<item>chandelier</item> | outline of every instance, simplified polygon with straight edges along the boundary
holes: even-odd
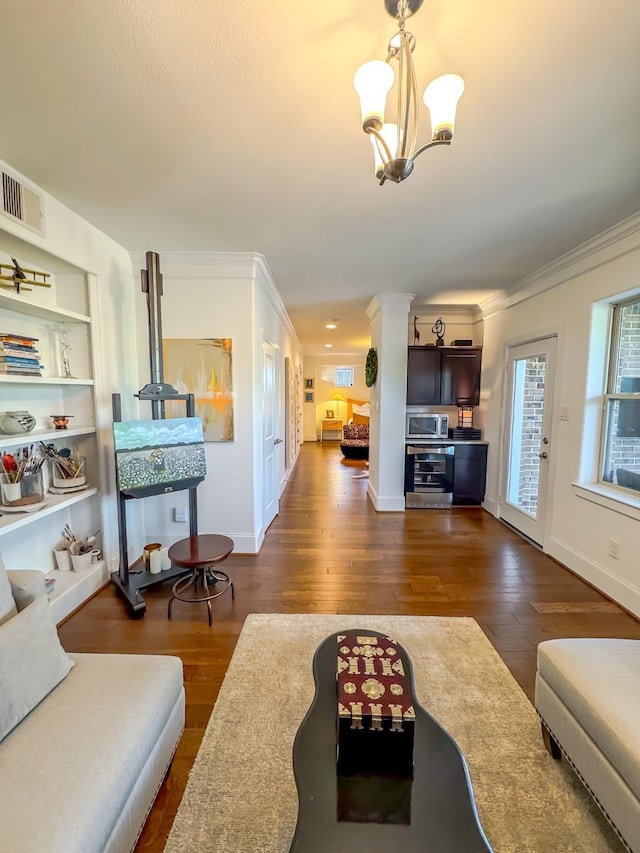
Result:
[[[423,0],[397,0],[384,0],[387,10],[397,18],[399,31],[390,39],[386,61],[373,60],[360,67],[354,76],[354,86],[360,97],[363,131],[369,135],[374,149],[376,176],[382,184],[388,179],[398,183],[407,178],[413,170],[415,159],[424,151],[437,145],[449,145],[453,137],[457,102],[464,90],[464,81],[459,75],[449,74],[438,77],[427,86],[422,99],[430,111],[432,130],[432,140],[418,148],[418,89],[412,55],[415,45],[415,37],[406,30],[406,17],[419,9]],[[391,63],[393,59],[398,61],[396,122],[386,124],[384,118],[387,94],[394,84],[395,76]]]

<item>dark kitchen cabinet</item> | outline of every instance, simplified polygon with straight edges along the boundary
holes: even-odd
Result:
[[[454,406],[461,402],[470,405],[478,405],[480,392],[481,358],[481,348],[442,348],[440,391],[440,405],[449,405]]]
[[[453,505],[480,505],[484,499],[485,491],[487,455],[487,445],[479,444],[468,444],[456,443],[455,448],[453,486]]]
[[[441,359],[440,348],[432,347],[408,347],[407,383],[407,405],[440,405],[440,387]]]
[[[408,351],[407,380],[407,405],[431,405],[454,406],[462,402],[469,405],[479,405],[482,347],[413,347],[409,346]]]

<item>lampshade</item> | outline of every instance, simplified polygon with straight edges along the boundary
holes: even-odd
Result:
[[[449,140],[453,137],[457,104],[465,88],[464,80],[458,74],[447,74],[434,79],[426,88],[423,97],[425,105],[429,108],[432,128],[432,139],[445,139]]]
[[[346,401],[343,395],[339,393],[335,393],[330,399],[334,401],[341,402],[346,402]]]
[[[386,97],[394,82],[394,72],[390,65],[380,60],[374,60],[364,64],[359,68],[354,77],[354,86],[360,98],[363,127],[370,123],[379,129],[384,123],[384,115],[386,104]]]

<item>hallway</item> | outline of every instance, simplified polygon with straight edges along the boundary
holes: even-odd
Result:
[[[260,555],[231,555],[224,566],[235,582],[236,600],[227,595],[214,602],[214,624],[208,628],[205,605],[175,604],[173,621],[166,621],[167,586],[145,594],[148,609],[143,619],[131,620],[112,586],[105,588],[59,629],[61,640],[67,651],[180,654],[184,662],[187,699],[187,726],[170,775],[155,804],[137,850],[161,851],[245,616],[253,612],[470,616],[476,619],[528,696],[533,697],[536,645],[544,639],[563,636],[614,636],[640,639],[640,623],[478,507],[376,514],[366,496],[368,479],[353,479],[363,468],[344,461],[337,442],[305,443]],[[216,530],[215,521],[200,521],[202,531],[233,535],[233,531]]]

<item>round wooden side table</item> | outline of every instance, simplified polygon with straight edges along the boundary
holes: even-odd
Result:
[[[208,624],[212,625],[212,614],[211,601],[231,590],[232,599],[236,598],[234,587],[229,575],[213,567],[227,558],[233,550],[234,544],[232,539],[223,535],[213,534],[203,534],[179,540],[169,548],[168,555],[173,565],[190,570],[190,573],[178,579],[172,587],[172,595],[168,605],[168,618],[171,619],[173,601],[177,600],[189,603],[206,602],[208,611]],[[219,589],[218,584],[223,585]]]

